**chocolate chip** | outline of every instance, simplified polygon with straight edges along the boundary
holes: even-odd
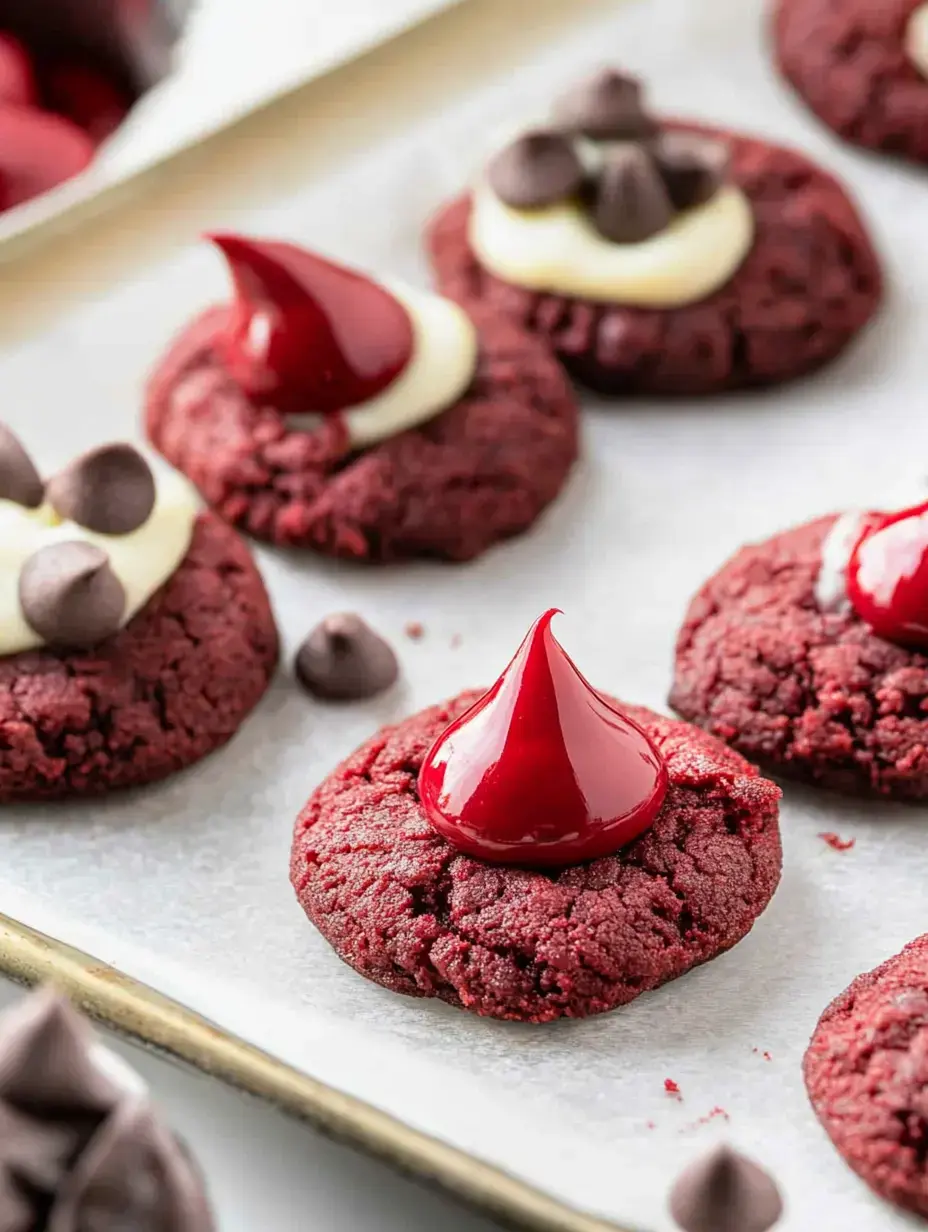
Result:
[[[559,126],[598,140],[644,140],[653,136],[657,130],[656,122],[644,113],[640,80],[611,69],[603,69],[575,86],[555,103],[553,115]]]
[[[44,497],[44,485],[34,465],[17,437],[4,424],[0,423],[0,499],[4,499],[29,508],[37,508],[42,504]]]
[[[678,210],[693,208],[710,200],[725,182],[730,163],[730,151],[724,142],[697,134],[667,133],[660,136],[653,148],[654,156],[674,207]]]
[[[47,497],[58,514],[96,533],[118,535],[131,533],[143,525],[151,515],[156,499],[155,481],[150,468],[141,454],[130,445],[117,443],[102,446],[81,456],[51,479],[47,486]]]
[[[674,213],[669,196],[654,162],[645,149],[628,143],[610,152],[600,174],[592,207],[592,216],[595,227],[606,239],[616,243],[633,243],[642,241],[662,231],[671,221]]]
[[[579,190],[585,176],[583,165],[570,140],[562,134],[544,129],[523,134],[496,154],[487,165],[487,180],[494,193],[505,203],[515,208],[539,208],[567,199]]]
[[[671,1213],[684,1232],[766,1232],[778,1222],[783,1211],[782,1199],[772,1178],[756,1164],[723,1145],[685,1170],[673,1186],[669,1202]]]
[[[50,645],[86,648],[97,645],[119,629],[126,603],[125,590],[110,566],[108,555],[100,548],[82,540],[48,545],[32,555],[24,564],[19,577],[19,598],[24,617],[31,628]]]
[[[397,659],[391,647],[357,615],[346,613],[329,616],[313,629],[299,649],[295,664],[297,678],[311,694],[329,700],[360,700],[372,697],[388,689],[397,679],[399,672]]]

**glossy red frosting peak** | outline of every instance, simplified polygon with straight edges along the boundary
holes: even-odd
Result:
[[[419,774],[419,795],[429,821],[440,834],[464,852],[489,861],[544,866],[563,866],[610,854],[634,839],[653,823],[667,791],[667,774],[660,755],[640,728],[591,687],[553,635],[551,624],[556,608],[539,617],[501,677],[485,696],[445,730],[429,751]]]
[[[254,240],[232,234],[213,234],[208,237],[227,258],[236,293],[226,330],[217,345],[233,377],[253,399],[265,398],[283,413],[333,413],[364,402],[387,389],[405,368],[412,357],[414,341],[412,324],[404,306],[383,286],[357,273],[289,243]]]
[[[928,651],[928,501],[895,513],[868,515],[866,527],[852,554],[847,573],[848,596],[855,611],[877,635],[890,641]]]

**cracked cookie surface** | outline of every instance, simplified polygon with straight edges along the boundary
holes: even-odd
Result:
[[[852,610],[823,613],[815,602],[814,586],[821,564],[823,541],[836,518],[827,516],[740,550],[693,598],[678,637],[671,705],[681,716],[699,724],[749,757],[780,773],[854,794],[872,794],[908,799],[928,799],[928,656],[877,638]]]
[[[857,978],[822,1014],[804,1058],[803,1069],[809,1098],[818,1117],[845,1162],[882,1198],[928,1218],[928,933],[876,969]]]
[[[35,800],[95,794],[151,782],[192,764],[229,740],[266,689],[277,662],[277,633],[264,585],[244,541],[211,513],[199,515],[189,550],[176,572],[124,629],[92,651],[35,650],[0,659],[0,801]]]
[[[468,243],[470,197],[459,198],[443,209],[428,226],[427,245],[440,291],[471,309],[476,303],[496,310],[549,340],[570,373],[587,386],[608,394],[694,395],[781,382],[809,372],[836,356],[865,325],[880,304],[883,283],[879,263],[858,213],[840,183],[798,153],[721,131],[692,125],[673,126],[720,136],[730,143],[733,179],[754,205],[755,241],[743,264],[725,286],[703,301],[673,309],[646,309],[539,293],[501,281],[480,266]]]
[[[467,561],[497,542],[525,530],[557,496],[578,453],[578,409],[567,381],[541,341],[508,323],[476,313],[481,342],[477,371],[464,397],[434,419],[358,453],[346,454],[336,419],[329,415],[313,432],[289,429],[285,415],[250,400],[229,375],[212,346],[226,313],[220,309],[206,313],[175,342],[149,383],[146,410],[147,435],[164,456],[191,479],[206,499],[225,519],[258,538],[284,546],[304,547],[329,555],[366,560],[435,557]]]
[[[778,68],[810,108],[831,129],[849,142],[928,164],[928,82],[912,62],[905,48],[909,20],[923,0],[779,0],[774,12],[772,35]]]
[[[614,855],[559,870],[540,871],[488,864],[461,854],[429,826],[415,789],[419,768],[433,740],[481,695],[472,691],[381,731],[334,771],[313,794],[296,824],[291,860],[291,881],[306,914],[344,960],[364,976],[399,994],[433,996],[482,1015],[532,1022],[590,1015],[617,1007],[731,948],[747,933],[772,896],[780,876],[779,790],[736,754],[697,729],[638,707],[623,707],[644,729],[666,759],[671,788],[651,830]]]

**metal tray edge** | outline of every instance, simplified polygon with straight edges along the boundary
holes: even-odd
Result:
[[[0,973],[25,986],[52,982],[90,1017],[133,1040],[251,1094],[304,1121],[328,1137],[342,1141],[422,1183],[448,1193],[507,1227],[534,1232],[634,1232],[571,1208],[519,1179],[409,1126],[369,1104],[315,1080],[218,1027],[174,1001],[87,954],[0,913]]]

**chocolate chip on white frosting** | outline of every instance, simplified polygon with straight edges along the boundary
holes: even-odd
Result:
[[[641,84],[638,79],[610,68],[604,68],[576,85],[555,102],[553,114],[559,126],[597,140],[640,140],[650,138],[656,131],[656,123],[644,110]]]
[[[607,156],[598,180],[593,208],[593,222],[598,232],[605,238],[615,243],[636,243],[647,239],[665,229],[672,219],[674,211],[668,192],[653,160],[644,148],[630,143],[615,147]]]
[[[7,500],[28,508],[38,508],[44,499],[44,485],[31,459],[19,440],[9,428],[0,422],[0,500]]]
[[[539,208],[568,198],[579,190],[585,177],[583,164],[570,139],[561,133],[550,130],[535,130],[522,135],[498,152],[490,161],[487,168],[487,179],[492,189],[501,200],[514,208]]]
[[[58,515],[96,533],[112,535],[129,534],[143,525],[151,515],[156,499],[155,480],[150,468],[140,453],[128,444],[114,443],[101,446],[82,455],[48,481],[46,496]]]
[[[49,645],[90,649],[119,630],[126,605],[126,592],[111,567],[107,554],[100,548],[86,541],[71,541],[43,547],[25,562],[19,578],[19,597],[23,614],[29,626]]]

